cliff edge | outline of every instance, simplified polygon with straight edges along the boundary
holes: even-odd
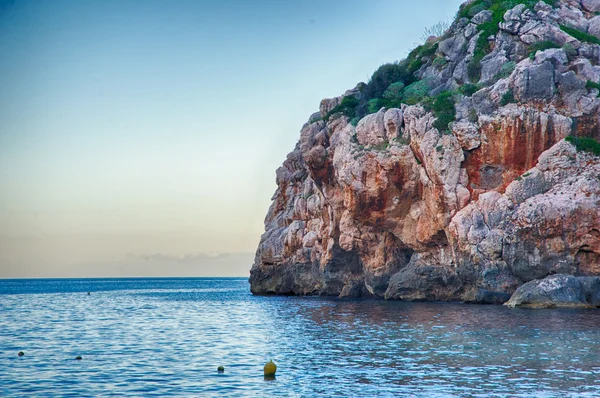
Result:
[[[582,306],[600,306],[600,100],[600,0],[518,1],[477,0],[463,3],[452,26],[441,37],[432,37],[401,62],[381,66],[367,84],[361,83],[341,96],[324,100],[302,129],[299,142],[276,173],[277,190],[265,221],[265,227],[249,277],[253,294],[328,295],[343,297],[380,297],[388,299],[506,303],[514,292],[532,284],[548,306],[557,305],[542,289],[565,281]],[[511,305],[537,305],[533,294],[528,298],[511,300]],[[552,283],[537,283],[551,277]]]

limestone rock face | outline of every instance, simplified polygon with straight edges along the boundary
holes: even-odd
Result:
[[[385,129],[384,116],[386,112],[383,109],[376,113],[368,115],[361,119],[356,127],[356,136],[359,144],[366,145],[378,145],[387,140],[387,138]]]
[[[571,136],[600,139],[600,97],[590,83],[600,81],[600,45],[582,42],[561,29],[566,25],[598,36],[600,1],[562,0],[551,6],[541,1],[531,9],[521,4],[507,11],[481,63],[479,84],[471,95],[458,89],[471,79],[480,25],[492,20],[489,10],[456,21],[435,47],[435,54],[423,58],[416,79],[427,79],[431,98],[448,89],[454,93],[456,117],[446,133],[434,127],[436,117],[430,106],[422,104],[383,108],[353,123],[342,113],[335,113],[345,97],[362,98],[364,85],[360,85],[341,96],[324,100],[301,130],[299,142],[276,173],[277,190],[265,220],[265,227],[250,275],[251,291],[256,294],[329,295],[344,297],[380,297],[388,299],[461,301],[483,303],[504,303],[514,293],[510,306],[600,306],[600,157],[577,149],[564,138]],[[547,39],[556,47],[533,53],[530,45]]]

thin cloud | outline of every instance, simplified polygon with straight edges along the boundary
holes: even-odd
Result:
[[[134,259],[140,259],[146,261],[171,262],[180,262],[182,263],[199,261],[204,260],[227,259],[241,256],[245,257],[253,253],[243,252],[218,252],[196,253],[172,254],[163,253],[157,252],[159,253],[127,253],[125,258]]]

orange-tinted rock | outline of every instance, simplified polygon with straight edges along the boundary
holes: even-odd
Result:
[[[511,106],[501,112],[493,118],[480,118],[480,124],[481,146],[467,153],[464,166],[467,170],[469,178],[469,188],[472,193],[472,199],[476,200],[479,194],[491,190],[497,190],[501,192],[517,177],[535,165],[540,154],[571,133],[570,119],[563,116],[544,113],[531,108]]]
[[[437,130],[431,100],[419,105],[380,110],[359,120],[355,128],[342,113],[330,114],[344,96],[322,101],[319,112],[302,128],[299,142],[277,173],[277,187],[249,278],[253,294],[307,294],[372,297],[408,300],[456,300],[492,303],[504,302],[523,283],[557,273],[577,275],[582,286],[590,281],[584,277],[600,275],[600,157],[579,151],[562,139],[569,135],[600,139],[600,98],[592,83],[600,78],[598,46],[580,42],[559,28],[558,24],[586,27],[594,16],[582,8],[581,2],[569,1],[567,7],[553,7],[540,1],[533,11],[520,4],[506,12],[498,33],[490,42],[490,53],[480,61],[484,84],[467,90],[457,90],[457,85],[469,81],[469,66],[478,42],[476,25],[457,21],[439,44],[434,58],[422,57],[423,65],[414,76],[429,83],[431,99],[444,90],[451,90],[457,118],[446,133]],[[529,54],[532,44],[542,40],[571,44],[574,50],[555,48]],[[356,111],[367,109],[364,85],[344,93],[361,101]],[[444,66],[431,61],[440,57],[446,60]]]

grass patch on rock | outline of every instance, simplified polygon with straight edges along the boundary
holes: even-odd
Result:
[[[592,138],[582,137],[568,136],[564,140],[574,145],[577,151],[583,151],[591,153],[597,156],[600,156],[600,142]]]
[[[600,39],[590,34],[586,33],[574,28],[563,25],[559,25],[561,29],[566,33],[573,37],[582,42],[587,42],[600,45]]]
[[[562,47],[558,44],[552,41],[546,40],[547,41],[543,41],[537,42],[531,45],[529,49],[529,56],[530,60],[535,58],[535,54],[539,51],[543,51],[549,49],[556,48],[560,48]]]
[[[502,65],[499,72],[495,75],[495,79],[497,80],[509,77],[515,69],[516,67],[516,62],[514,61],[509,61]]]
[[[586,88],[589,90],[591,89],[595,89],[599,90],[597,97],[600,97],[600,83],[594,82],[590,80],[588,80],[586,84]]]
[[[506,0],[502,1],[494,0],[476,0],[461,6],[457,14],[457,18],[471,18],[481,11],[488,9],[494,12],[503,10],[505,11],[511,9],[520,4],[524,4],[528,8],[532,10],[539,0]],[[541,0],[550,6],[555,7],[558,0]]]
[[[464,95],[469,97],[473,95],[475,92],[479,91],[482,87],[481,85],[477,84],[466,83],[459,87],[459,91]]]
[[[500,102],[501,106],[504,106],[511,103],[517,103],[517,100],[516,100],[512,91],[513,90],[508,90],[508,91],[504,93],[502,97]]]

